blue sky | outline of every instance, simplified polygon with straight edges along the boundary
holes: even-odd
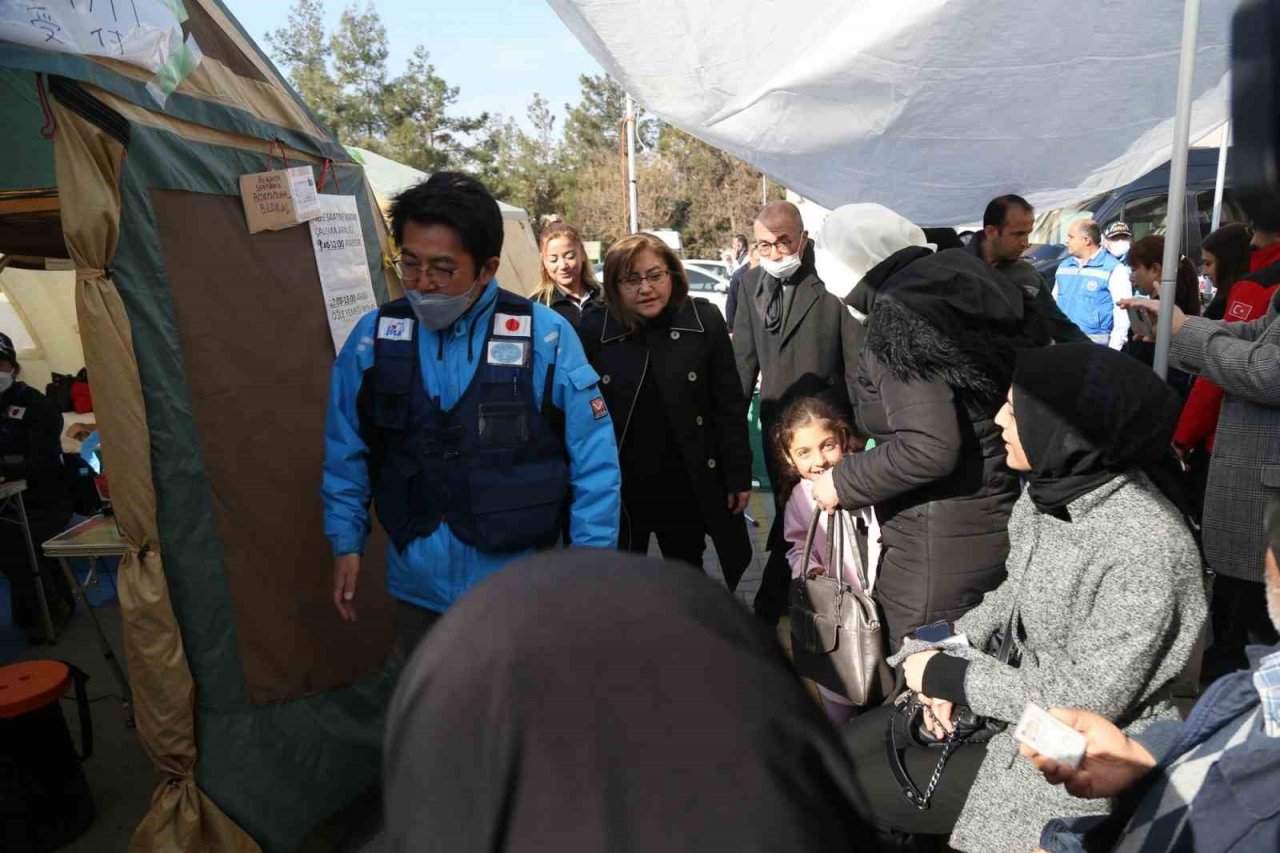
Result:
[[[473,0],[449,4],[441,0],[375,0],[372,4],[387,27],[391,74],[399,73],[417,44],[426,45],[438,74],[460,90],[455,113],[468,116],[487,111],[523,119],[534,91],[541,93],[561,116],[565,103],[576,103],[579,95],[578,75],[602,73],[601,69],[543,0]],[[293,0],[222,0],[268,55],[267,33],[286,25]],[[326,26],[331,33],[349,0],[324,0]]]

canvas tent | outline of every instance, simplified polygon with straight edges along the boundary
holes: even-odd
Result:
[[[533,295],[540,282],[540,255],[528,213],[521,208],[499,201],[504,227],[504,240],[498,279],[505,289],[524,295]],[[404,189],[427,178],[427,173],[365,149],[348,145],[347,150],[357,162],[364,166],[366,177],[384,213],[389,217],[390,201]]]
[[[140,740],[161,775],[153,803],[134,835],[132,850],[291,850],[311,827],[376,778],[388,681],[381,668],[393,633],[376,542],[371,542],[362,576],[360,621],[344,624],[333,611],[328,588],[332,559],[322,535],[318,493],[328,373],[334,355],[307,226],[249,235],[238,191],[239,175],[265,169],[270,147],[328,177],[323,193],[354,195],[376,298],[383,302],[395,286],[385,276],[385,228],[362,172],[217,0],[134,0],[128,7],[137,19],[116,21],[120,43],[85,49],[86,16],[124,15],[125,4],[42,4],[47,13],[22,30],[13,4],[0,4],[0,247],[11,263],[1,280],[26,303],[44,275],[54,290],[70,284],[117,516],[131,547],[118,573],[125,647]],[[45,267],[48,259],[69,261],[74,273],[20,272]],[[94,55],[119,47],[129,61]],[[65,297],[54,296],[49,310],[65,310]],[[31,34],[66,40],[47,47]]]
[[[1052,0],[936,0],[905,4],[897,0],[795,0],[784,8],[769,0],[548,0],[579,41],[630,94],[666,121],[753,164],[786,187],[830,209],[849,202],[878,202],[923,225],[972,222],[993,196],[1017,191],[1045,210],[1123,185],[1171,158],[1183,4],[1159,0],[1056,2]],[[1238,0],[1201,0],[1188,137],[1198,139],[1227,120],[1229,25]]]

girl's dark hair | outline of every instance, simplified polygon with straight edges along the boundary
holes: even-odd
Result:
[[[790,459],[789,448],[796,432],[811,422],[818,421],[837,435],[842,447],[847,446],[853,435],[853,431],[844,416],[830,403],[819,397],[805,397],[790,403],[782,412],[771,436],[771,449],[777,461],[781,479],[779,491],[780,503],[784,507],[801,478]]]
[[[1175,296],[1175,304],[1188,316],[1200,316],[1199,279],[1194,264],[1184,256],[1180,259],[1177,274]],[[1163,263],[1164,237],[1160,235],[1150,235],[1134,243],[1130,250],[1128,260],[1130,267],[1135,266],[1152,267]]]
[[[1215,295],[1205,311],[1205,316],[1215,319],[1222,319],[1225,315],[1225,310],[1230,298],[1230,292],[1233,285],[1248,274],[1251,254],[1251,233],[1246,226],[1236,223],[1221,227],[1207,236],[1202,243],[1202,250],[1210,252],[1215,256]]]

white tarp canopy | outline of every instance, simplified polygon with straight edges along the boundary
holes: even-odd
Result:
[[[794,191],[831,209],[848,202],[879,202],[923,225],[973,222],[995,195],[1016,191],[1046,210],[1125,184],[1170,158],[1179,62],[1182,2],[1158,0],[789,0],[547,0],[563,21],[602,66],[647,109],[674,125],[755,165]],[[1199,140],[1228,118],[1230,21],[1238,0],[1202,0],[1189,136]]]

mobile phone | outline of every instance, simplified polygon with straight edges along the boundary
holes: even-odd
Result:
[[[914,632],[912,637],[917,640],[928,643],[941,643],[954,635],[954,631],[951,622],[942,620],[921,627]]]
[[[1155,338],[1155,330],[1150,315],[1144,310],[1134,307],[1127,308],[1133,334],[1153,339]]]

